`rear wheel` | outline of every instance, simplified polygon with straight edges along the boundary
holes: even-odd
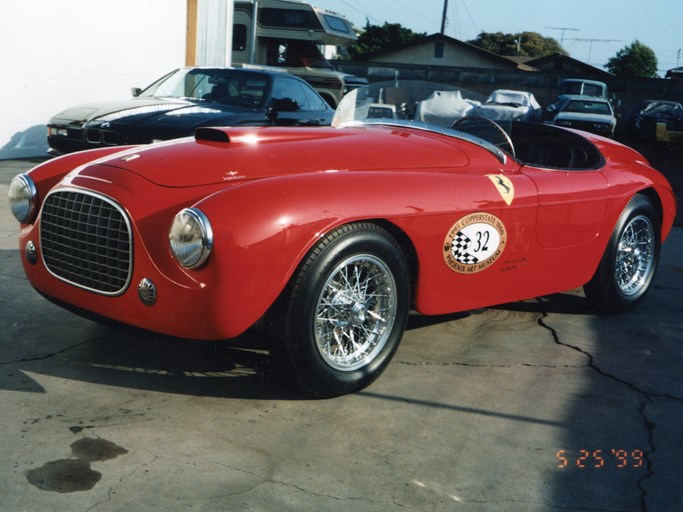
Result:
[[[336,396],[357,391],[367,386],[379,376],[389,363],[401,340],[409,312],[410,284],[408,267],[402,251],[390,234],[376,224],[358,223],[341,227],[330,234],[311,251],[271,314],[267,323],[273,343],[272,352],[276,359],[276,365],[285,378],[304,391],[320,397]]]
[[[660,252],[660,220],[652,201],[639,193],[631,199],[621,214],[596,273],[588,284],[584,287],[586,295],[598,311],[604,313],[617,313],[630,310],[638,304],[645,296],[650,287],[658,265]]]

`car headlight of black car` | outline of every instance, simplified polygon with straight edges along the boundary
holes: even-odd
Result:
[[[180,211],[175,217],[169,230],[169,239],[171,251],[176,260],[184,267],[192,269],[200,267],[206,260],[211,252],[213,245],[213,233],[211,225],[207,217],[198,208],[187,208]]]
[[[14,177],[11,181],[8,192],[10,207],[13,214],[18,221],[25,224],[32,221],[37,208],[37,190],[33,181],[27,174],[22,174]]]

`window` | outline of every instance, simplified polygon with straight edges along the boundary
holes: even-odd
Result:
[[[273,86],[273,92],[272,96],[274,101],[282,105],[288,104],[287,111],[299,111],[306,101],[300,88],[296,87],[300,84],[295,80],[284,78],[277,78]]]
[[[322,25],[313,11],[294,9],[266,8],[259,8],[259,21],[260,25],[265,27],[322,30]]]
[[[327,15],[322,16],[330,29],[336,31],[341,32],[348,33],[350,32],[349,28],[342,18],[325,14]]]
[[[287,105],[286,111],[308,111],[325,109],[326,105],[323,99],[309,89],[306,85],[295,79],[284,77],[279,77],[274,81],[272,99],[282,105]]]
[[[435,43],[434,52],[434,57],[439,59],[444,58],[444,54],[445,44],[444,42],[437,42]]]
[[[247,26],[243,24],[233,24],[233,36],[232,51],[245,51],[247,44]]]

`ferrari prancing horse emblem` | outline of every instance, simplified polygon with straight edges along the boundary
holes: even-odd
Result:
[[[511,180],[507,177],[501,174],[490,174],[486,176],[492,181],[502,198],[509,207],[514,199],[514,186]]]
[[[444,260],[451,270],[464,274],[470,274],[479,272],[487,268],[497,260],[505,249],[507,238],[506,230],[502,221],[494,215],[483,212],[477,212],[463,217],[454,224],[445,238],[443,249]]]

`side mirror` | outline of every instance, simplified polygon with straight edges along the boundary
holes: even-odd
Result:
[[[132,87],[131,90],[132,96],[135,97],[139,96],[142,91],[142,89],[138,87]]]

